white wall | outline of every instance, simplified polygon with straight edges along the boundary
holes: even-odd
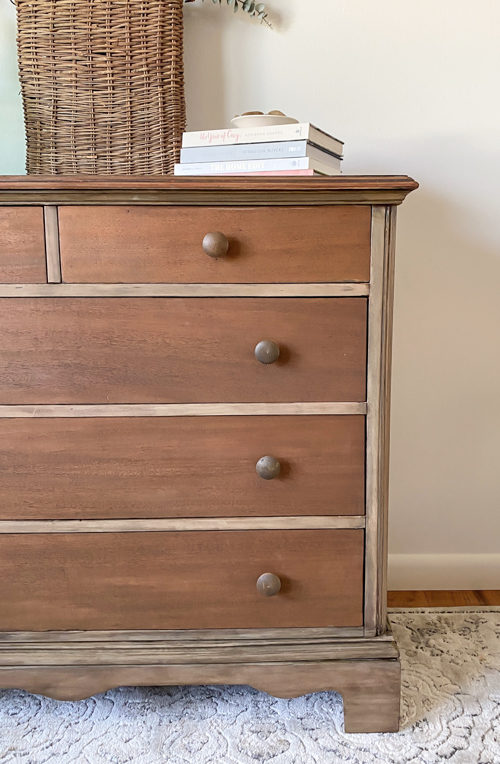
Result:
[[[310,120],[346,141],[345,173],[410,174],[421,184],[399,211],[396,291],[390,513],[391,584],[393,588],[500,588],[500,302],[497,292],[500,274],[500,220],[497,184],[500,168],[500,44],[500,4],[493,0],[267,0],[275,13],[273,32],[222,6],[192,4],[186,8],[186,69],[189,128],[224,127],[236,112],[277,108],[304,121]],[[0,173],[22,172],[21,108],[15,78],[13,12],[8,0],[0,0],[0,94],[2,103]]]

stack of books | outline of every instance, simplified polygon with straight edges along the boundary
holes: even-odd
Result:
[[[187,132],[183,136],[180,163],[175,165],[175,176],[223,175],[264,175],[277,176],[300,175],[337,175],[341,173],[344,143],[309,123],[294,123],[280,126]]]

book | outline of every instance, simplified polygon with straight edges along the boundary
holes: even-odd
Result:
[[[293,176],[310,176],[325,177],[320,173],[311,169],[307,169],[305,170],[272,171],[256,172],[251,172],[231,173],[231,176],[261,176],[259,177],[266,176],[282,177]]]
[[[215,175],[254,172],[276,171],[291,170],[311,169],[325,175],[335,175],[340,174],[340,160],[336,159],[337,166],[330,165],[308,157],[303,158],[252,160],[228,162],[212,162],[179,164],[175,164],[174,175],[178,176]]]
[[[302,157],[309,157],[329,164],[332,158],[339,160],[340,156],[325,151],[305,140],[299,141],[290,141],[263,143],[216,145],[202,147],[190,147],[181,149],[179,161],[183,164],[191,162],[197,163],[204,162],[255,160]],[[332,163],[336,166],[336,160]]]
[[[182,148],[222,145],[258,143],[266,143],[284,141],[306,140],[325,150],[341,156],[343,152],[343,142],[321,130],[310,123],[297,123],[286,125],[239,129],[230,129],[188,132],[183,133]]]

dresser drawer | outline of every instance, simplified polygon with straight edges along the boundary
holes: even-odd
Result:
[[[3,404],[112,403],[279,402],[312,401],[365,401],[366,381],[367,299],[361,298],[0,298],[0,400]],[[261,340],[271,340],[281,348],[277,362],[267,365],[255,359],[254,349]]]
[[[370,262],[371,211],[369,206],[346,206],[230,208],[226,207],[64,206],[59,209],[60,242],[63,282],[196,283],[369,282]],[[216,258],[207,255],[201,246],[205,235],[215,231],[222,232],[230,244],[226,255]]]
[[[46,270],[43,211],[41,207],[0,207],[0,283],[43,283],[47,281]]]
[[[324,530],[320,531],[282,531],[32,534],[0,535],[0,631],[149,629],[232,628],[362,626],[363,578],[363,530]],[[282,583],[281,591],[273,597],[265,597],[256,590],[257,578],[268,572],[278,576]]]
[[[0,419],[0,519],[60,519],[330,515],[364,515],[364,416],[206,416],[200,417],[41,419]],[[258,476],[256,466],[260,457],[273,456],[280,464],[279,474],[272,479],[273,472]]]

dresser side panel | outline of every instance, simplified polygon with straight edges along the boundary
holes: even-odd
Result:
[[[372,255],[368,326],[367,415],[366,491],[365,612],[365,636],[373,636],[384,631],[386,627],[386,602],[387,509],[389,400],[394,260],[394,208],[377,206],[372,208]]]
[[[380,445],[380,496],[378,542],[378,597],[377,634],[385,629],[387,622],[387,589],[389,478],[390,450],[390,424],[391,402],[393,322],[396,230],[397,207],[392,206],[387,209],[386,219],[385,310],[383,315],[382,336],[382,357],[381,400]]]

